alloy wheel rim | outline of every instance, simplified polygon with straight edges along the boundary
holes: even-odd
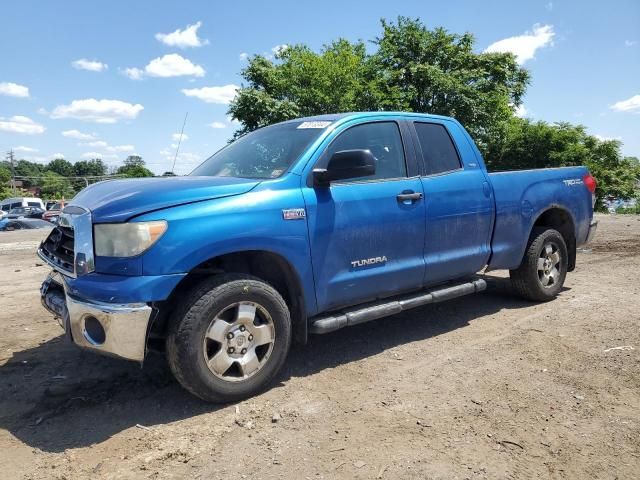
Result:
[[[213,318],[205,332],[203,344],[204,359],[210,371],[217,377],[226,381],[235,382],[246,380],[260,371],[268,360],[273,350],[275,339],[275,329],[273,321],[267,310],[261,305],[254,302],[243,301],[231,304],[223,309]]]
[[[544,245],[537,262],[537,266],[538,278],[541,284],[545,288],[551,288],[557,284],[560,280],[561,272],[561,255],[558,247],[554,242],[550,242]]]

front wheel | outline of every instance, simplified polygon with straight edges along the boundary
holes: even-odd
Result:
[[[195,287],[182,306],[172,316],[167,342],[168,363],[174,375],[184,388],[204,400],[219,403],[239,400],[250,396],[265,388],[281,368],[287,356],[291,340],[291,323],[289,311],[285,302],[279,293],[267,283],[249,275],[229,274],[209,279]]]
[[[549,301],[556,297],[562,288],[566,277],[568,265],[568,257],[566,244],[561,234],[553,229],[536,228],[532,233],[525,254],[519,267],[510,271],[512,284],[517,294],[526,299],[533,301]]]

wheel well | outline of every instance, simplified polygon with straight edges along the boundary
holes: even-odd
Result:
[[[574,271],[576,262],[576,245],[575,226],[572,217],[566,210],[559,208],[551,208],[540,215],[532,227],[545,227],[557,230],[563,237],[567,246],[568,254],[568,271]]]
[[[243,273],[250,274],[268,283],[280,293],[289,308],[292,323],[293,339],[296,343],[305,344],[307,340],[307,320],[301,283],[297,274],[288,262],[282,256],[266,251],[245,251],[218,256],[208,260],[195,267],[188,274],[178,285],[167,300],[163,302],[158,302],[154,305],[159,311],[149,334],[149,347],[162,349],[162,345],[173,306],[195,285],[207,277],[224,273]]]

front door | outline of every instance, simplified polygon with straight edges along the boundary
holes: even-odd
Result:
[[[376,159],[376,175],[332,184],[328,187],[306,186],[303,190],[307,210],[312,260],[318,306],[321,311],[358,303],[421,287],[424,274],[423,248],[424,244],[425,209],[420,177],[408,177],[404,145],[398,122],[383,121],[360,124],[346,128],[328,146],[315,166],[322,169],[332,154],[338,151],[354,149],[369,149]]]

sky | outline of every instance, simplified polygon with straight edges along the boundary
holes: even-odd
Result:
[[[622,153],[640,157],[640,0],[584,1],[421,1],[385,0],[304,2],[300,1],[238,2],[194,1],[21,1],[3,2],[0,45],[0,153],[13,149],[16,157],[44,163],[59,156],[71,161],[101,157],[110,166],[120,164],[127,155],[139,154],[157,175],[171,169],[183,121],[188,115],[174,172],[184,175],[226,143],[238,126],[227,117],[228,104],[243,81],[239,73],[252,54],[270,55],[289,44],[304,43],[315,49],[337,38],[370,41],[380,34],[380,18],[393,19],[400,15],[420,18],[429,28],[442,26],[452,32],[475,34],[477,51],[512,51],[533,78],[518,114],[547,122],[566,121],[585,125],[591,134],[623,142]]]

